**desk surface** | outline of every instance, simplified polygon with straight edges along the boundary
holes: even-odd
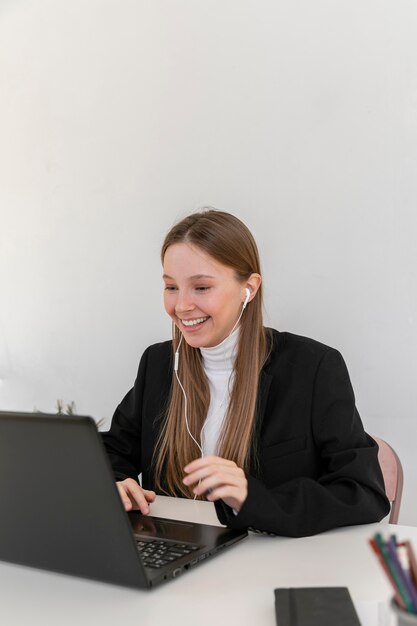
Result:
[[[399,538],[410,539],[417,545],[417,528],[382,524],[373,524],[334,530],[314,537],[293,539],[252,534],[244,541],[174,580],[151,591],[134,590],[13,565],[0,562],[0,623],[9,626],[82,626],[86,625],[119,626],[206,625],[275,626],[273,588],[278,587],[303,586],[347,586],[358,608],[387,601],[392,593],[367,542],[376,531],[395,532]],[[214,524],[218,524],[213,504],[182,499],[158,497],[152,508],[152,515]]]

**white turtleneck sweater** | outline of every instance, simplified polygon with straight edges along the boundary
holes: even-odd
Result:
[[[203,361],[203,366],[209,382],[211,400],[206,420],[202,432],[201,438],[203,453],[204,456],[218,454],[217,445],[222,426],[229,402],[233,381],[232,375],[234,362],[236,357],[239,337],[239,327],[233,333],[217,346],[209,348],[200,348]]]

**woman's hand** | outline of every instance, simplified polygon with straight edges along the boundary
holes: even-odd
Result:
[[[116,482],[118,490],[126,511],[135,510],[140,510],[141,513],[145,515],[149,514],[149,503],[152,503],[155,499],[155,492],[143,489],[139,485],[135,480],[131,478],[124,479],[126,480]]]
[[[197,495],[205,495],[206,499],[210,501],[215,501],[221,499],[229,506],[237,511],[239,511],[248,494],[247,480],[244,471],[233,462],[216,456],[208,456],[194,460],[184,468],[186,475],[183,481],[185,485],[191,486],[195,485],[193,493]]]

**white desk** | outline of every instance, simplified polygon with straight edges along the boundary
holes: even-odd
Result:
[[[292,539],[252,534],[239,544],[170,582],[150,591],[134,590],[13,565],[0,562],[0,624],[7,626],[155,626],[224,626],[275,626],[273,588],[278,587],[301,586],[347,586],[358,608],[375,607],[377,603],[389,600],[391,591],[367,542],[376,531],[396,532],[399,538],[411,539],[417,547],[417,528],[379,524],[373,524],[336,530],[310,538]],[[154,515],[214,524],[218,523],[212,503],[158,497],[151,510]]]

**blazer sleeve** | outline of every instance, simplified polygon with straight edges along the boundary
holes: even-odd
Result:
[[[116,480],[123,480],[130,477],[138,481],[138,475],[142,472],[141,455],[141,422],[144,385],[149,349],[147,349],[142,356],[134,386],[126,395],[115,411],[109,431],[102,433],[102,439],[111,464]]]
[[[339,352],[330,348],[322,358],[318,366],[314,382],[311,410],[311,436],[322,468],[319,476],[315,478],[304,475],[269,489],[259,478],[248,475],[248,495],[239,513],[235,515],[222,501],[215,503],[219,521],[233,528],[257,530],[268,533],[296,537],[312,535],[336,527],[375,522],[383,518],[389,511],[390,506],[385,494],[383,479],[377,457],[378,445],[365,433],[355,405],[354,395],[345,363]]]

